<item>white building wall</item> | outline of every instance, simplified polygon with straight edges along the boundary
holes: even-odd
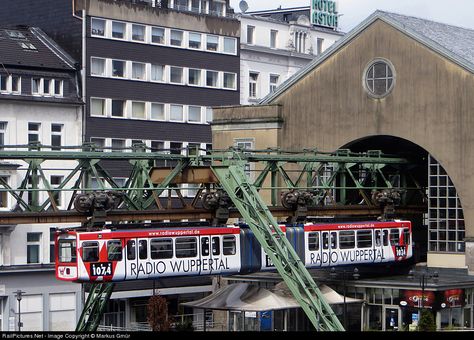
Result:
[[[0,295],[0,331],[9,331],[16,330],[18,326],[18,303],[14,293],[18,288],[25,292],[21,302],[21,318],[23,331],[74,330],[81,311],[81,285],[56,280],[54,270],[50,265],[45,267],[41,265],[51,264],[50,257],[51,240],[49,228],[74,226],[78,224],[29,224],[27,225],[5,226],[0,227],[0,263],[3,267],[0,271],[0,288],[4,293]],[[51,103],[38,103],[5,100],[0,102],[0,122],[5,123],[4,145],[26,145],[28,141],[28,123],[40,123],[39,140],[43,145],[51,145],[51,124],[62,124],[61,146],[79,146],[82,142],[82,110],[80,106]],[[0,162],[0,176],[7,177],[10,187],[17,188],[25,175],[28,164],[22,161],[13,160]],[[48,161],[41,164],[48,182],[52,175],[66,177],[78,163],[74,161]],[[38,245],[39,255],[37,268],[26,270],[21,268],[26,265],[37,265],[27,263],[28,241],[28,233],[36,233],[40,236],[38,241],[29,244]],[[12,210],[17,202],[8,194],[8,204],[0,210]],[[63,193],[60,201],[65,205],[73,193]],[[40,203],[47,199],[47,194],[42,192],[39,198]],[[15,169],[4,164],[19,166]],[[73,185],[76,178],[68,182]],[[22,198],[27,199],[26,193]],[[15,150],[28,150],[19,148]],[[40,187],[45,188],[41,182]]]
[[[318,39],[322,39],[322,53],[341,37],[340,33],[331,34],[314,28],[306,18],[300,18],[297,22],[285,23],[270,19],[247,15],[237,16],[241,22],[241,69],[240,86],[241,92],[240,101],[242,105],[254,104],[270,93],[270,75],[279,75],[277,86],[285,81],[317,56],[318,48]],[[257,84],[257,94],[255,98],[249,98],[249,92],[250,72],[259,73]],[[296,32],[307,33],[304,45],[304,54],[297,51]],[[248,26],[254,26],[253,43],[249,45],[248,34]],[[278,32],[275,47],[271,46],[271,30]]]

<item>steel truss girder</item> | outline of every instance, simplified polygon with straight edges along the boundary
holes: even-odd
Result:
[[[79,320],[76,326],[76,332],[85,332],[96,331],[99,324],[101,320],[106,306],[112,294],[115,284],[113,283],[95,283],[92,284],[81,315]]]
[[[342,331],[344,328],[328,304],[303,263],[289,242],[255,188],[249,181],[243,170],[245,163],[241,161],[230,165],[212,166],[212,169],[223,187],[253,232],[261,245],[292,293],[317,331]]]

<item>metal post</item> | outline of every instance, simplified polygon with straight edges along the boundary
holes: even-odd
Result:
[[[343,296],[344,294],[343,301],[343,313],[344,329],[347,330],[347,313],[346,294],[346,271],[344,268],[343,273]]]
[[[21,306],[22,294],[26,293],[25,292],[20,290],[20,289],[15,292],[15,295],[18,302],[18,330],[20,333],[22,325],[21,320]]]

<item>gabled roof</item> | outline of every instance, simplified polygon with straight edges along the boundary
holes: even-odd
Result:
[[[18,27],[0,28],[0,63],[7,67],[27,67],[73,71],[75,70],[75,61],[55,43],[41,30],[35,27]]]
[[[381,11],[375,11],[375,12],[334,44],[323,53],[301,69],[276,89],[276,91],[270,94],[261,100],[259,104],[269,104],[299,80],[308,74],[316,67],[327,59],[334,53],[347,44],[360,33],[374,22],[379,19],[394,27],[405,34],[469,71],[474,74],[474,30],[445,24],[415,17]]]

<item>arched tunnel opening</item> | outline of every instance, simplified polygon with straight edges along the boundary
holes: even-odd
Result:
[[[402,158],[407,159],[410,165],[406,168],[413,183],[417,183],[420,187],[418,194],[411,197],[411,204],[427,205],[426,193],[429,186],[428,170],[429,162],[429,155],[427,151],[414,143],[398,137],[385,135],[372,136],[353,141],[341,147],[350,150],[353,152],[364,153],[370,150],[379,150],[386,155],[391,155]],[[428,241],[427,216],[428,212],[428,207],[425,214],[412,214],[405,216],[396,213],[396,218],[405,219],[412,221],[413,231],[414,253],[414,262],[423,262],[427,261]],[[403,183],[392,183],[396,186],[403,186]]]

